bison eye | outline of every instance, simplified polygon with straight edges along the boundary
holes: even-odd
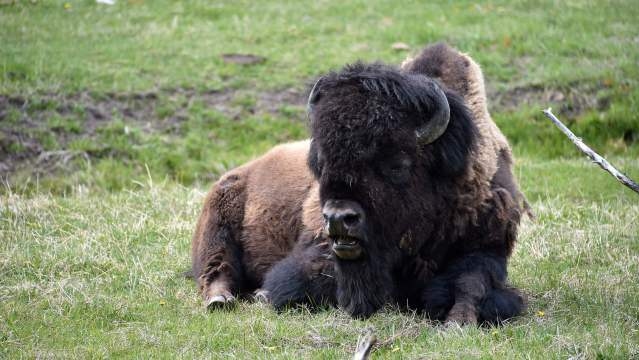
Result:
[[[411,160],[407,158],[401,158],[399,159],[394,159],[388,162],[385,167],[382,168],[382,172],[385,177],[389,178],[390,181],[395,184],[404,184],[409,180],[410,176],[410,172],[412,164]]]

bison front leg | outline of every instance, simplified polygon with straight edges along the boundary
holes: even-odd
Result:
[[[454,302],[446,317],[446,322],[453,322],[461,324],[476,324],[478,321],[478,311],[477,307],[481,301],[487,294],[491,285],[485,274],[478,271],[472,271],[460,275],[453,281],[454,297]]]
[[[453,298],[451,307],[446,315],[446,321],[465,324],[481,322],[498,323],[521,313],[525,306],[523,297],[515,290],[506,285],[507,270],[506,272],[507,259],[515,242],[520,215],[519,206],[515,203],[514,198],[518,194],[512,193],[501,187],[497,187],[493,190],[493,199],[480,215],[476,227],[469,232],[478,237],[467,238],[460,246],[459,250],[462,254],[457,259],[453,259],[443,273],[449,288],[448,294]]]
[[[423,305],[426,312],[433,319],[444,320],[448,323],[470,324],[485,323],[498,323],[518,315],[522,312],[525,306],[523,297],[515,290],[506,286],[506,258],[488,253],[473,253],[462,257],[453,263],[440,274],[428,283],[422,295]]]
[[[274,265],[272,269],[266,274],[262,289],[257,292],[258,297],[266,298],[278,311],[289,305],[306,304],[313,306],[332,305],[336,303],[335,295],[336,287],[334,268],[334,263],[331,258],[327,243],[310,244],[301,241],[288,256]]]
[[[223,305],[227,305],[235,302],[235,296],[241,289],[244,276],[241,259],[242,249],[237,239],[239,235],[243,212],[245,196],[244,191],[244,183],[239,176],[231,174],[226,176],[216,183],[205,201],[192,242],[192,252],[193,274],[198,284],[206,306],[210,309]]]
[[[210,310],[219,306],[233,304],[236,299],[234,295],[239,293],[243,279],[241,260],[241,251],[238,245],[233,240],[230,230],[222,228],[205,240],[207,243],[203,252],[201,261],[202,267],[200,272],[196,279],[202,294],[206,307]]]

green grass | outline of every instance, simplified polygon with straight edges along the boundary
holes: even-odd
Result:
[[[301,308],[278,314],[261,304],[242,301],[236,308],[206,313],[193,282],[181,276],[189,266],[189,240],[204,191],[149,180],[128,191],[105,193],[79,188],[64,198],[43,193],[36,196],[9,194],[0,198],[1,241],[0,332],[1,354],[10,359],[18,356],[91,357],[97,356],[218,358],[223,357],[344,358],[352,353],[358,336],[371,327],[384,344],[373,353],[378,358],[450,357],[540,357],[565,358],[570,356],[626,358],[639,353],[639,312],[637,307],[639,262],[639,207],[634,195],[615,184],[615,180],[579,160],[552,161],[545,163],[523,161],[518,167],[523,186],[531,196],[538,220],[523,222],[520,240],[510,266],[511,281],[530,295],[529,313],[502,328],[443,328],[415,315],[388,308],[365,321],[351,320],[342,311],[330,310],[311,313]],[[637,168],[637,161],[625,164]]]
[[[372,327],[380,340],[373,358],[630,358],[639,356],[639,207],[636,195],[587,161],[539,111],[548,106],[588,143],[633,178],[639,179],[639,26],[639,9],[633,1],[518,1],[426,3],[369,1],[257,2],[163,1],[121,0],[114,6],[97,5],[94,1],[13,1],[0,2],[0,358],[176,357],[187,358],[349,358],[360,335]],[[358,59],[399,63],[410,53],[391,49],[394,42],[406,42],[414,52],[426,43],[443,40],[468,53],[482,65],[489,90],[491,113],[510,141],[517,156],[516,173],[538,219],[524,221],[510,268],[511,281],[530,296],[529,312],[501,328],[444,328],[417,315],[388,308],[365,321],[349,319],[342,311],[295,309],[279,314],[262,305],[243,300],[236,308],[206,313],[193,282],[181,276],[189,266],[190,237],[207,187],[222,173],[264,152],[276,143],[307,137],[303,93],[309,82],[322,73]],[[267,61],[251,66],[224,63],[222,53],[245,53],[263,56]]]
[[[0,21],[3,25],[0,67],[5,75],[0,90],[20,92],[36,90],[73,91],[88,89],[95,91],[145,91],[151,88],[180,87],[209,88],[250,85],[261,87],[276,87],[298,85],[300,79],[309,78],[357,59],[378,59],[394,63],[401,62],[406,54],[391,50],[391,43],[402,41],[417,48],[428,42],[445,40],[473,54],[497,86],[565,84],[573,81],[596,80],[608,77],[617,82],[633,82],[626,73],[637,74],[636,23],[639,11],[632,1],[576,1],[560,4],[550,1],[499,1],[484,3],[465,1],[438,4],[415,1],[396,3],[358,0],[346,2],[329,1],[271,2],[240,1],[211,3],[207,1],[120,1],[114,6],[101,6],[90,0],[68,1],[72,8],[65,10],[63,1],[36,1],[17,1],[17,5],[2,7]],[[221,53],[252,53],[268,58],[264,64],[249,68],[223,63]]]

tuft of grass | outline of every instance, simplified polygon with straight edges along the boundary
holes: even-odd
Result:
[[[65,118],[58,115],[55,115],[48,118],[48,122],[47,127],[56,132],[61,132],[66,133],[77,134],[81,132],[81,125],[77,119],[71,118]]]

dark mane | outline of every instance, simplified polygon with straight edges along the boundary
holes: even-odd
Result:
[[[369,63],[357,62],[345,66],[338,72],[332,72],[321,78],[315,86],[316,96],[311,97],[311,105],[320,100],[322,93],[338,87],[353,86],[370,95],[396,102],[401,106],[416,112],[432,112],[433,104],[431,98],[425,93],[423,84],[427,77],[421,74],[400,72],[398,68],[380,63]]]

